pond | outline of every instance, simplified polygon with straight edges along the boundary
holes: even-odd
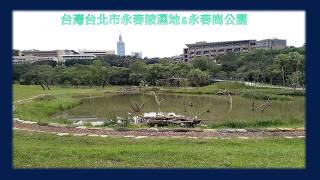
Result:
[[[285,119],[289,118],[304,119],[305,105],[305,101],[304,97],[293,97],[292,100],[288,101],[273,100],[270,107],[266,108],[264,112],[259,111],[255,112],[251,111],[253,99],[244,98],[240,96],[232,96],[232,110],[230,107],[230,100],[228,96],[206,95],[194,95],[168,94],[166,97],[163,93],[158,95],[159,100],[166,98],[162,102],[160,108],[157,104],[154,96],[150,94],[116,94],[114,95],[108,95],[103,97],[89,98],[81,99],[82,103],[78,106],[72,109],[66,111],[61,114],[65,117],[78,117],[89,116],[96,117],[100,119],[106,119],[118,116],[122,117],[127,115],[129,113],[137,115],[147,112],[173,112],[177,114],[193,117],[197,116],[198,119],[202,119],[210,121],[241,120],[245,120],[261,118],[278,118]],[[135,103],[140,104],[144,103],[143,111],[139,113],[133,112],[131,105]],[[255,100],[255,108],[266,102],[262,100]]]

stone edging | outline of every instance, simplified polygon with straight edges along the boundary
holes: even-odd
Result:
[[[282,127],[274,128],[259,128],[255,129],[251,128],[241,129],[232,128],[218,129],[210,129],[190,128],[156,128],[150,127],[152,128],[146,128],[126,129],[121,130],[124,131],[142,131],[163,132],[213,132],[232,133],[236,133],[257,132],[286,132],[301,131],[305,131],[305,127],[293,128],[280,128]],[[98,127],[77,126],[72,126],[65,124],[53,123],[49,123],[45,126],[58,127],[70,127],[82,129],[97,130],[104,130],[115,131],[117,130],[112,128]],[[16,121],[23,124],[38,124],[38,122],[21,120],[22,119],[17,118],[13,118],[13,121]]]
[[[147,136],[141,136],[126,135],[120,137],[125,138],[143,139],[148,138],[178,138],[197,139],[225,139],[223,140],[232,139],[241,139],[245,140],[250,139],[254,139],[256,138],[242,136],[232,137],[204,137],[186,136],[151,136],[153,137]],[[46,133],[50,134],[54,134],[61,137],[64,136],[84,137],[100,137],[104,138],[109,137],[118,137],[120,136],[104,135],[95,134],[81,133],[58,133],[50,132],[35,130],[26,129],[18,128],[13,128],[14,130],[18,130],[32,132]],[[305,138],[305,136],[285,136],[282,138],[289,139],[293,139],[297,138],[299,139],[301,138]]]

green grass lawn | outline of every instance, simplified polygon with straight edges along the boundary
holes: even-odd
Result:
[[[107,92],[114,92],[120,89],[120,87],[118,86],[108,86],[104,88],[84,88],[66,87],[68,88],[54,86],[49,90],[42,90],[41,86],[37,85],[19,85],[15,84],[16,85],[13,85],[13,101],[29,98],[36,95],[42,94],[63,95],[77,95],[86,94],[97,95],[101,95]]]
[[[146,167],[150,168],[154,167],[167,168],[271,168],[305,168],[305,143],[304,139],[252,139],[247,140],[233,139],[226,140],[218,139],[198,139],[156,138],[138,139],[109,137],[105,138],[97,137],[79,137],[67,136],[61,137],[51,134],[25,132],[15,131],[13,141],[13,162],[14,168],[72,168],[76,167],[99,168],[111,168]]]
[[[199,94],[214,94],[221,90],[227,89],[231,91],[236,93],[240,93],[244,95],[244,97],[251,97],[247,94],[255,92],[254,97],[259,99],[262,94],[267,95],[272,95],[276,97],[279,96],[279,99],[284,96],[281,94],[290,95],[303,95],[305,91],[297,90],[296,91],[292,90],[276,89],[268,88],[250,87],[242,84],[231,82],[219,82],[207,86],[199,87],[186,87],[188,88],[180,87],[168,87],[162,88],[166,92],[176,93]],[[100,95],[106,92],[114,92],[120,90],[120,86],[107,86],[104,88],[98,87],[92,88],[60,87],[55,86],[51,87],[51,90],[44,90],[38,85],[19,85],[15,84],[13,87],[13,95],[14,101],[31,97],[40,94],[66,95],[78,95],[85,94]],[[155,89],[160,89],[160,87],[149,87],[145,89],[146,91]],[[285,100],[287,98],[282,98]]]

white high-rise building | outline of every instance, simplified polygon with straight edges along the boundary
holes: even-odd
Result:
[[[140,51],[132,51],[131,54],[131,56],[138,57],[136,58],[141,58],[142,60],[142,52]]]

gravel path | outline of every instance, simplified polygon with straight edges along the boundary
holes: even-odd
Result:
[[[305,138],[305,129],[277,128],[255,129],[224,129],[216,130],[212,129],[200,131],[201,130],[188,130],[184,129],[177,130],[149,128],[150,129],[143,129],[123,131],[118,131],[111,129],[95,128],[73,127],[67,127],[59,125],[52,125],[42,126],[35,123],[31,124],[18,122],[19,121],[13,121],[13,125],[14,129],[19,130],[53,133],[62,136],[66,135],[83,136],[99,136],[104,137],[108,136],[140,138],[153,137],[175,137],[198,138],[244,138],[242,139],[255,138],[280,137],[287,138]],[[176,132],[178,131],[188,131],[186,132]]]

